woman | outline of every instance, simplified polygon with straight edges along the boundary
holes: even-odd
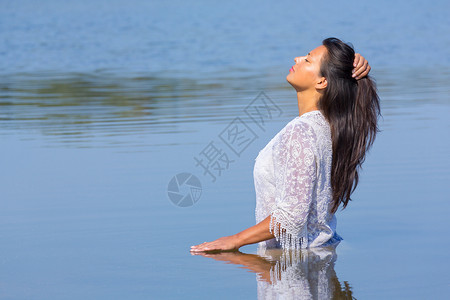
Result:
[[[345,208],[358,182],[358,170],[364,160],[366,152],[373,143],[377,130],[377,118],[379,114],[379,99],[373,82],[367,75],[370,70],[366,60],[355,53],[352,47],[335,38],[327,38],[322,44],[303,57],[296,57],[296,64],[288,71],[287,80],[297,92],[299,115],[285,126],[260,152],[255,162],[254,173],[256,196],[256,225],[234,235],[223,237],[211,242],[207,242],[191,247],[191,252],[236,250],[245,245],[260,242],[260,246],[271,248],[293,249],[325,246],[338,243],[341,239],[336,232],[336,219],[334,215],[340,205]],[[356,70],[352,73],[356,63]]]

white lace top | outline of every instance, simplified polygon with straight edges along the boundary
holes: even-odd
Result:
[[[293,249],[323,246],[333,244],[343,239],[336,232],[336,217],[331,213],[332,199],[331,177],[332,147],[330,126],[320,111],[315,110],[304,114],[293,119],[260,151],[255,161],[254,170],[254,177],[256,196],[256,223],[260,222],[271,214],[270,232],[274,234],[275,238],[258,243],[260,247]]]

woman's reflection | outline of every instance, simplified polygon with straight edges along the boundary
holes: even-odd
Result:
[[[335,246],[315,248],[303,249],[299,251],[289,251],[278,248],[268,248],[258,245],[257,254],[246,254],[239,251],[229,252],[203,252],[195,255],[200,255],[235,264],[242,265],[247,269],[257,274],[257,291],[258,299],[355,299],[352,295],[351,286],[345,281],[343,287],[338,279],[334,269],[334,265],[337,258]]]

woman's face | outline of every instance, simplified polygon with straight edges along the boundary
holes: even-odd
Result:
[[[286,78],[289,83],[298,91],[302,91],[310,89],[315,89],[318,82],[320,82],[323,77],[319,75],[320,71],[321,61],[323,57],[327,52],[326,46],[321,45],[313,50],[305,56],[295,58],[296,64],[292,66]]]

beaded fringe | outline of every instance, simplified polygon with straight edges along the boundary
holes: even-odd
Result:
[[[283,250],[300,250],[303,244],[307,243],[306,237],[293,236],[292,233],[288,232],[286,228],[282,224],[282,223],[278,221],[274,221],[274,218],[272,214],[269,230],[275,236],[276,240],[282,245]]]

